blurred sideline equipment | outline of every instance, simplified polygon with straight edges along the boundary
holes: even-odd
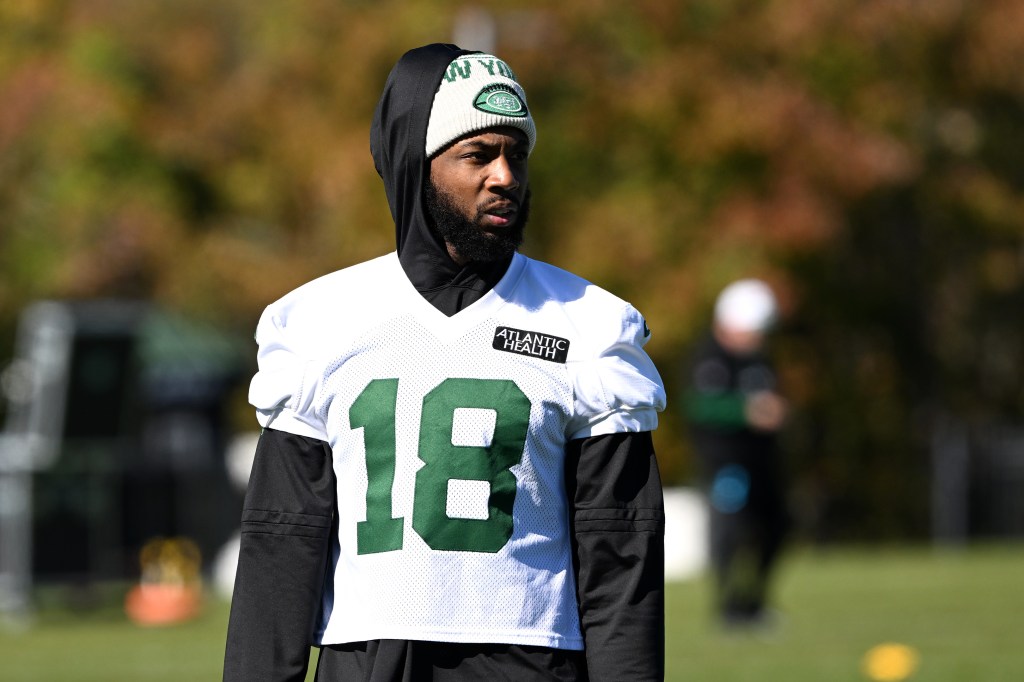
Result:
[[[169,625],[189,620],[200,613],[202,592],[201,567],[201,554],[195,543],[186,538],[155,538],[144,545],[139,555],[142,574],[140,583],[128,593],[125,602],[125,612],[135,623],[145,626]]]
[[[27,308],[20,319],[14,360],[2,373],[7,412],[0,444],[0,612],[14,617],[30,614],[32,583],[42,581],[88,583],[137,576],[136,556],[140,547],[154,536],[189,535],[208,556],[229,534],[242,497],[229,485],[223,459],[225,397],[241,373],[242,346],[236,351],[229,338],[136,301],[42,301]]]
[[[862,659],[862,670],[868,678],[877,682],[897,682],[909,678],[918,668],[920,657],[919,652],[913,647],[898,643],[884,643],[875,646],[868,650]]]
[[[27,310],[22,317],[17,344],[18,359],[5,371],[3,386],[8,399],[6,426],[0,437],[0,612],[18,617],[29,612],[32,579],[32,473],[51,466],[57,456],[62,426],[74,323],[67,309],[57,304],[39,303]]]

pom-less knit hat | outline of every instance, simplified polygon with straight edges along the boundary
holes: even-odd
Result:
[[[428,158],[463,136],[485,129],[500,126],[510,126],[520,129],[528,136],[530,153],[536,141],[535,124],[527,106],[525,93],[507,64],[493,55],[483,54],[467,54],[452,60],[443,76],[434,98],[426,135],[426,154]]]
[[[777,316],[777,302],[772,290],[765,282],[755,279],[744,279],[731,283],[720,294],[715,305],[715,320],[720,324],[736,331],[753,332],[764,332],[775,323]]]

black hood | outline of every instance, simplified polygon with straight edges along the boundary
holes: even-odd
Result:
[[[450,44],[432,44],[405,52],[391,71],[376,109],[371,129],[370,146],[376,169],[382,179],[396,229],[397,252],[404,271],[416,289],[439,310],[450,316],[469,305],[491,289],[508,268],[511,257],[494,262],[476,262],[460,267],[449,256],[443,239],[433,230],[425,208],[424,190],[429,179],[429,161],[425,153],[427,127],[435,93],[450,62],[458,57],[472,52]]]

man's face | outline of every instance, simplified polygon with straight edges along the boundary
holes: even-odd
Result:
[[[722,346],[727,350],[738,355],[749,355],[761,350],[764,344],[765,338],[764,332],[760,331],[735,329],[716,322],[714,326],[714,335]]]
[[[500,127],[462,138],[432,158],[430,169],[430,184],[426,192],[427,208],[454,261],[461,265],[471,261],[491,261],[510,255],[521,245],[529,208],[527,165],[529,145],[527,136],[517,128]]]

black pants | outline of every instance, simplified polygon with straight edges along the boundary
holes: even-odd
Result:
[[[769,583],[784,541],[786,525],[781,514],[773,509],[759,513],[751,508],[743,511],[729,514],[712,510],[711,521],[711,555],[716,581],[716,604],[720,615],[726,623],[739,624],[758,620],[763,616],[768,597]]]
[[[367,642],[327,646],[321,649],[315,679],[319,682],[353,681],[378,682],[463,682],[483,680],[490,682],[587,682],[587,675],[584,652],[537,647],[493,644],[466,644],[397,640],[376,640]]]
[[[716,605],[720,616],[727,624],[740,624],[757,621],[763,616],[768,596],[769,583],[789,528],[784,492],[771,452],[756,452],[751,456],[716,457],[707,464],[707,488],[710,505],[710,550],[716,585]]]

